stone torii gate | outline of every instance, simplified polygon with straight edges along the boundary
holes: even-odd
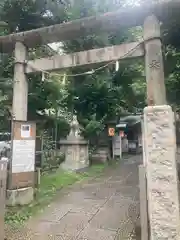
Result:
[[[171,8],[175,7],[180,1],[170,1],[166,0],[161,3],[146,6],[142,6],[120,10],[113,13],[108,13],[98,17],[91,17],[57,25],[34,30],[22,33],[18,33],[7,36],[0,37],[0,52],[8,52],[15,51],[14,80],[13,107],[13,114],[16,120],[27,121],[27,111],[28,89],[27,74],[34,72],[48,71],[85,65],[93,65],[97,63],[104,63],[127,58],[145,57],[145,64],[147,88],[147,98],[148,106],[144,110],[144,166],[146,170],[148,207],[148,214],[150,226],[150,232],[151,240],[160,239],[179,239],[179,223],[180,223],[178,194],[177,185],[176,158],[175,160],[176,144],[173,113],[171,107],[166,105],[166,94],[164,80],[164,75],[161,38],[160,33],[160,23],[154,15],[161,19],[162,15],[167,17]],[[122,27],[130,27],[143,24],[144,21],[144,38],[142,42],[134,42],[76,53],[61,56],[57,55],[49,58],[36,59],[30,62],[27,58],[28,48],[50,43],[73,39],[77,37],[95,33],[104,32],[113,31]],[[16,179],[21,179],[22,172],[16,174]],[[12,174],[11,181],[13,181],[14,171],[13,167],[11,168]],[[27,171],[27,180],[30,175]],[[14,191],[12,188],[8,191]]]

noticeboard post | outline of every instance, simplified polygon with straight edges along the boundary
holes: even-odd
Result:
[[[14,189],[28,187],[32,187],[34,184],[35,159],[35,155],[36,135],[36,125],[34,122],[18,121],[13,121],[12,126],[12,154],[11,171],[9,184],[8,188],[10,189]]]
[[[116,157],[120,157],[121,160],[122,157],[122,138],[124,135],[124,131],[120,131],[117,135],[117,132],[115,128],[110,128],[112,127],[108,128],[108,136],[112,137],[112,146],[113,156],[113,160]]]
[[[113,149],[113,158],[118,157],[120,157],[121,160],[122,156],[122,141],[121,136],[117,135],[115,136],[114,136],[112,141]]]

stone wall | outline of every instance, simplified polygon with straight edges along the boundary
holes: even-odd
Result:
[[[45,151],[44,150],[43,155],[42,170],[47,171],[58,168],[60,165],[64,160],[64,152],[63,152],[59,149],[55,150],[51,150]]]
[[[104,163],[108,161],[109,158],[110,160],[110,153],[109,148],[104,146],[103,148],[103,146],[101,147],[102,146],[98,147],[97,151],[96,149],[95,151],[92,155],[92,160],[91,158],[92,163],[99,163],[97,162],[101,163]]]

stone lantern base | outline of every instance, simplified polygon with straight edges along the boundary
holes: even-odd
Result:
[[[64,170],[69,171],[77,171],[85,168],[89,166],[89,160],[88,147],[88,143],[86,140],[79,138],[73,137],[67,136],[69,137],[65,140],[61,140],[60,143],[60,145],[65,148],[65,161],[61,164],[61,168]]]

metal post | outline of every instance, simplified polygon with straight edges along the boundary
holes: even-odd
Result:
[[[122,159],[122,139],[120,135],[120,159]]]
[[[114,148],[114,137],[112,137],[112,149],[113,161],[115,157]]]
[[[4,222],[5,209],[6,203],[6,189],[7,173],[7,166],[8,162],[5,158],[5,160],[0,160],[0,205],[1,209],[0,210],[0,240],[4,240],[5,239]]]
[[[140,197],[140,212],[141,230],[141,239],[143,240],[147,240],[149,239],[148,236],[149,235],[148,232],[149,231],[148,226],[148,212],[147,195],[147,191],[146,174],[145,167],[142,165],[140,165],[139,168],[139,179]]]

